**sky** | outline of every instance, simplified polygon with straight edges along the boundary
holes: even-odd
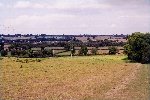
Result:
[[[7,34],[15,34],[19,33],[24,34],[50,34],[54,35],[59,34],[65,34],[67,35],[72,34],[101,34],[105,35],[110,34],[130,34],[134,32],[150,32],[150,0],[0,0],[0,33]]]

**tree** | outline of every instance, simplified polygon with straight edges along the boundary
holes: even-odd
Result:
[[[49,50],[44,49],[42,52],[43,53],[43,57],[49,57],[53,56],[53,53],[51,49]]]
[[[124,47],[125,52],[124,50],[124,52],[128,55],[128,59],[131,60],[144,63],[150,63],[150,35],[149,33],[145,34],[143,33],[137,32],[135,33],[134,33],[130,36],[128,37],[128,41],[126,45]]]
[[[4,49],[4,43],[0,43],[0,51]]]
[[[1,50],[1,56],[6,56],[7,55],[7,51],[5,50]]]
[[[81,49],[79,51],[79,55],[87,55],[88,50],[87,47],[88,46],[83,45],[85,46],[81,46]]]
[[[64,44],[64,48],[66,51],[70,51],[70,44],[68,43],[67,42],[65,46]]]
[[[96,55],[97,53],[97,48],[92,48],[91,53],[91,54]]]
[[[75,54],[75,47],[73,45],[71,48],[71,56]]]
[[[108,48],[109,50],[109,54],[111,55],[115,55],[118,51],[117,47],[113,46],[112,46]]]

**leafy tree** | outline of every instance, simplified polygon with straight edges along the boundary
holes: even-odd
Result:
[[[70,44],[68,43],[67,42],[65,46],[64,44],[64,49],[67,51],[71,50],[70,49]]]
[[[52,50],[43,50],[42,52],[44,57],[49,57],[53,55],[53,54]]]
[[[118,51],[117,47],[113,46],[112,46],[108,48],[109,50],[109,54],[111,55],[115,55]]]
[[[4,49],[4,43],[0,43],[0,51]]]
[[[1,50],[1,56],[6,56],[7,55],[7,51],[5,50]]]
[[[149,63],[150,61],[150,35],[149,33],[145,34],[143,33],[137,32],[135,33],[134,33],[130,36],[128,37],[128,41],[126,45],[124,47],[125,51],[124,52],[128,55],[128,59],[139,62],[145,63]]]
[[[97,48],[92,48],[91,53],[91,54],[96,55],[97,53]]]
[[[40,51],[34,51],[36,52],[32,52],[32,57],[35,58],[39,58],[43,57],[43,53]]]
[[[11,55],[14,56],[17,54],[15,49],[12,49],[11,51]]]
[[[28,50],[30,47],[27,45],[22,45],[22,49],[24,50]]]
[[[73,45],[71,48],[71,55],[74,55],[75,53],[75,47]]]
[[[88,50],[87,47],[88,46],[83,45],[85,46],[81,46],[81,49],[79,51],[79,55],[87,55]]]
[[[32,58],[33,56],[33,51],[32,50],[28,50],[27,52],[29,57]]]
[[[13,49],[12,48],[11,53],[12,56],[23,57],[28,57],[28,52],[25,50],[18,50]]]

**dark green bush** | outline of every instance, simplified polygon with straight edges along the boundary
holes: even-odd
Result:
[[[138,32],[139,33],[134,33],[130,36],[128,37],[128,41],[126,45],[124,47],[124,52],[128,55],[128,59],[139,62],[144,63],[150,63],[150,34],[148,33],[146,34]]]
[[[92,48],[91,53],[91,54],[96,55],[97,53],[97,48]]]
[[[81,46],[81,48],[78,53],[80,54],[78,55],[87,55],[88,51],[87,46]]]
[[[108,48],[109,50],[109,54],[112,55],[116,55],[114,54],[118,53],[118,51],[117,47],[113,46],[112,46]]]

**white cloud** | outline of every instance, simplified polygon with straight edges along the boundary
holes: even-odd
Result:
[[[79,9],[90,8],[108,8],[111,6],[107,4],[100,4],[95,0],[90,0],[84,1],[86,0],[81,0],[77,2],[77,1],[64,0],[61,2],[57,2],[52,6],[50,7],[61,9],[68,9],[75,8],[73,9],[77,8],[75,9],[81,8]]]
[[[16,29],[18,33],[23,32],[27,34],[28,33],[51,33],[58,34],[62,33],[64,34],[75,33],[79,34],[86,33],[104,33],[102,34],[109,33],[131,33],[135,31],[148,31],[149,29],[149,23],[146,21],[150,18],[134,17],[132,17],[124,16],[116,18],[117,17],[113,15],[109,16],[105,15],[105,16],[98,15],[86,16],[75,15],[65,14],[60,13],[62,14],[54,14],[36,15],[21,15],[17,17],[6,19],[4,24],[7,25],[11,25]],[[141,24],[136,24],[139,23]]]
[[[89,16],[86,16],[80,17],[80,15],[76,16],[72,15],[58,14],[48,14],[46,15],[39,15],[41,16],[35,15],[22,15],[15,18],[7,19],[4,24],[7,25],[12,25],[16,30],[16,34],[18,31],[18,33],[22,32],[27,33],[53,33],[58,34],[62,33],[67,34],[79,33],[77,34],[85,33],[94,33],[94,31],[98,32],[104,24],[102,25],[101,23],[103,19],[96,18],[101,16],[93,16],[89,18]],[[106,27],[107,27],[106,23],[105,26]]]
[[[46,4],[37,4],[39,3],[35,4],[34,3],[33,8],[45,8],[46,7],[47,9],[48,5]]]
[[[43,8],[49,8],[49,5],[45,3],[36,3],[29,1],[20,1],[16,2],[13,6],[13,8],[17,8],[21,9],[19,8],[25,9],[32,8],[36,9]]]
[[[16,4],[14,6],[14,8],[28,8],[32,6],[32,3],[28,1],[20,1],[16,2]]]
[[[149,31],[150,21],[150,14],[149,12],[150,6],[144,2],[140,4],[141,1],[133,0],[134,1],[132,4],[131,0],[124,1],[122,0],[15,0],[11,3],[9,2],[2,4],[0,2],[0,6],[3,6],[2,11],[0,17],[1,17],[0,22],[7,25],[11,25],[15,27],[15,29],[19,30],[18,33],[21,32],[29,33],[31,32],[42,33],[46,32],[47,33],[73,33],[75,32],[80,34],[81,33],[107,33],[111,32],[116,33],[128,33],[136,31]],[[139,24],[136,23],[141,23]]]
[[[40,15],[42,16],[34,15],[22,15],[15,18],[11,18],[10,20],[10,18],[5,20],[4,24],[7,25],[11,25],[20,32],[24,31],[25,33],[34,32],[40,33],[47,32],[51,32],[51,30],[61,29],[62,27],[62,29],[66,27],[70,24],[70,26],[71,26],[75,25],[71,23],[72,19],[76,19],[75,16],[70,15],[58,14],[48,14],[46,15]],[[64,21],[66,22],[63,22]]]
[[[134,15],[133,14],[131,15],[123,15],[119,17],[122,18],[150,18],[150,15],[136,15],[138,14]]]
[[[4,6],[0,1],[0,8]]]
[[[118,26],[115,24],[111,24],[110,27],[112,28],[116,28]]]
[[[112,6],[108,4],[101,4],[97,2],[95,1],[97,0],[89,0],[85,1],[83,0],[76,2],[78,1],[63,0],[62,1],[51,3],[37,3],[29,1],[19,1],[15,3],[13,7],[16,8],[29,8],[38,9],[36,8],[40,9],[38,8],[49,9],[77,9],[92,8],[99,8],[104,9],[109,8]]]
[[[49,14],[45,15],[40,15],[42,16],[34,15],[22,15],[15,18],[7,19],[5,22],[5,24],[14,24],[12,25],[19,27],[17,26],[22,26],[27,25],[29,28],[31,24],[32,27],[32,25],[35,26],[38,24],[51,23],[55,21],[58,21],[63,19],[67,19],[74,18],[74,16],[70,15],[65,15],[61,14],[63,15],[59,14]]]

